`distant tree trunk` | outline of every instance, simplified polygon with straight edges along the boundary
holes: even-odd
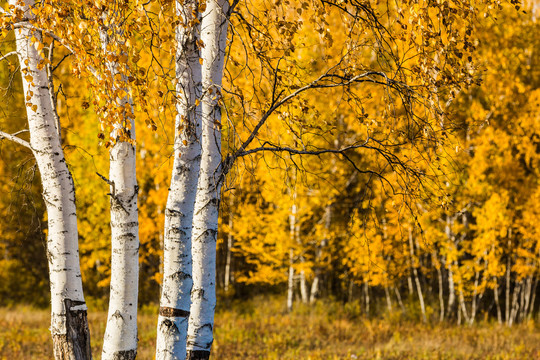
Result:
[[[292,311],[294,295],[294,269],[293,264],[294,258],[293,249],[289,249],[289,264],[288,277],[287,298],[287,309],[289,312]]]
[[[387,286],[383,286],[384,288],[386,300],[387,306],[388,311],[391,313],[393,309],[392,308],[392,303],[389,291]]]
[[[134,360],[137,352],[137,317],[139,270],[139,248],[138,205],[137,201],[138,191],[136,172],[135,125],[131,98],[127,95],[122,98],[115,99],[118,109],[130,108],[130,112],[121,109],[123,121],[114,125],[114,129],[111,133],[111,138],[116,139],[122,134],[128,134],[129,139],[118,139],[109,151],[110,159],[109,181],[110,186],[111,240],[111,274],[109,306],[107,323],[105,331],[102,354],[102,360]],[[108,27],[100,29],[100,37],[103,50],[107,53],[111,41],[110,36],[119,36],[124,32],[119,24],[111,23]],[[120,65],[114,61],[106,61],[106,67],[111,76],[110,81],[114,83],[119,75],[121,80],[117,85],[128,94],[127,84],[128,80],[127,75],[119,71]],[[112,28],[112,34],[108,31]]]
[[[214,316],[216,301],[215,289],[216,273],[216,243],[217,239],[220,195],[224,175],[221,166],[221,86],[222,82],[228,23],[227,14],[229,3],[225,0],[208,0],[201,21],[201,39],[205,46],[201,49],[202,67],[202,154],[199,179],[194,212],[192,244],[193,266],[193,289],[191,293],[192,306],[189,321],[187,345],[188,359],[192,360],[209,359],[213,338]]]
[[[304,270],[301,270],[300,273],[300,287],[301,299],[303,304],[307,304],[309,299],[308,296],[307,286],[305,274]]]
[[[422,315],[423,322],[427,322],[423,293],[419,279],[418,272],[416,267],[415,260],[413,237],[413,232],[412,227],[409,227],[409,248],[411,267],[413,273],[417,291]]]
[[[478,271],[476,271],[475,274],[474,288],[473,291],[471,307],[471,315],[469,321],[469,325],[472,325],[474,322],[477,310],[477,301],[479,301],[478,297],[477,296],[477,291],[479,279],[479,275],[480,275]]]
[[[499,324],[502,324],[502,317],[500,304],[499,300],[498,281],[496,278],[496,284],[494,288],[494,298],[496,306],[497,315],[497,319]]]
[[[175,125],[174,159],[171,180],[165,213],[164,262],[164,272],[157,333],[156,360],[185,360],[187,352],[186,346],[191,300],[190,296],[193,284],[192,273],[192,230],[194,210],[199,175],[201,156],[201,118],[200,109],[197,104],[202,94],[201,83],[202,79],[198,44],[200,32],[199,26],[190,24],[200,17],[198,11],[199,2],[195,0],[187,0],[182,3],[176,1],[176,12],[181,22],[176,28],[176,80],[177,111]]]
[[[511,275],[511,262],[510,255],[508,255],[506,269],[506,274],[505,305],[505,321],[507,325],[510,325],[510,297]]]
[[[468,314],[464,298],[463,292],[460,288],[459,293],[459,304],[462,315],[463,313],[464,321],[465,323],[469,323],[470,319],[469,315]],[[458,324],[461,324],[461,317],[459,317]],[[458,309],[458,313],[460,312]]]
[[[532,284],[532,280],[531,276],[528,276],[527,278],[523,280],[524,282],[524,287],[521,293],[520,309],[519,316],[520,321],[524,321],[526,318],[528,310],[531,293]]]
[[[313,280],[310,291],[309,303],[312,304],[316,301],[319,290],[319,281],[320,274],[316,274]]]
[[[369,288],[369,284],[367,280],[364,283],[364,293],[366,310],[366,314],[369,318],[370,310],[370,301]]]
[[[448,272],[448,285],[449,293],[448,298],[447,313],[449,317],[455,316],[459,311],[456,312],[456,304],[455,285],[452,268],[453,262],[446,259],[446,264]],[[452,232],[453,219],[447,214],[446,215],[445,232],[447,239],[454,243],[454,236]]]
[[[528,312],[528,318],[530,319],[534,310],[535,301],[536,295],[537,286],[538,282],[538,278],[536,277],[535,276],[534,286],[533,284],[532,291],[532,295]]]
[[[439,322],[441,322],[444,320],[445,314],[444,296],[443,285],[444,287],[443,281],[442,270],[440,266],[436,267],[438,278],[438,287],[439,303],[440,309]]]
[[[228,292],[232,277],[231,276],[232,249],[234,240],[232,231],[233,229],[233,219],[234,197],[234,191],[230,191],[230,198],[229,209],[230,207],[228,223],[229,227],[229,232],[227,236],[227,244],[226,261],[224,275],[224,288],[225,292]]]
[[[398,301],[398,303],[403,312],[405,312],[405,308],[403,303],[402,300],[401,295],[398,288],[396,287],[394,287],[394,291],[396,295],[396,297]]]
[[[30,134],[30,146],[39,168],[48,218],[47,255],[48,260],[51,297],[51,327],[54,355],[55,359],[85,360],[92,358],[90,350],[90,337],[87,318],[87,309],[83,294],[79,260],[77,222],[74,185],[72,177],[66,164],[61,144],[60,131],[52,94],[53,90],[40,56],[36,48],[43,45],[42,33],[23,26],[15,31],[16,48],[20,65]],[[23,3],[12,0],[8,4],[21,10],[26,18],[32,19],[34,15],[31,10],[34,6],[33,0],[28,0]]]
[[[328,204],[325,206],[324,221],[324,235],[322,240],[317,248],[315,259],[316,264],[315,269],[315,275],[312,283],[309,302],[312,304],[315,302],[317,295],[318,297],[320,279],[322,271],[320,263],[321,261],[322,255],[324,248],[327,246],[329,239],[328,240],[331,223],[332,215],[332,204]]]
[[[288,311],[291,311],[294,299],[294,251],[292,247],[292,244],[296,243],[296,219],[297,215],[296,196],[297,198],[296,186],[292,183],[292,189],[289,189],[292,199],[291,212],[289,216],[289,234],[291,246],[289,253],[289,280],[288,284],[287,307]],[[296,173],[294,168],[293,171],[293,182],[296,181]]]
[[[447,312],[449,317],[454,317],[456,314],[456,302],[455,285],[452,268],[452,264],[448,264],[447,269],[448,267],[448,286],[449,292],[447,309],[449,310]]]
[[[513,290],[512,295],[512,302],[511,311],[509,319],[508,326],[512,326],[515,322],[518,314],[519,308],[519,295],[522,289],[522,281],[516,283]]]

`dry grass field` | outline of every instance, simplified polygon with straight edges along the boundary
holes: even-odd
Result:
[[[364,317],[352,306],[345,306],[335,303],[320,303],[311,308],[299,306],[290,314],[283,311],[283,302],[279,299],[259,298],[241,303],[222,304],[216,315],[216,335],[212,360],[297,359],[313,360],[348,359],[501,359],[518,360],[540,359],[540,326],[532,322],[515,326],[511,328],[485,322],[472,326],[457,326],[449,324],[423,324],[397,316],[369,320]],[[0,308],[0,360],[52,359],[52,352],[48,329],[49,315],[47,310],[38,310],[28,307]],[[156,308],[149,306],[141,309],[139,320],[139,348],[138,359],[152,359],[155,342]],[[95,359],[99,359],[101,340],[105,327],[106,311],[93,311],[90,307],[90,323]]]

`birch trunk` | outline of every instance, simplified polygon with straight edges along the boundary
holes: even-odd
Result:
[[[463,293],[463,292],[460,288],[459,293],[459,304],[461,311],[463,314],[463,316],[465,323],[469,323],[470,319],[467,310]],[[461,315],[458,319],[458,325],[462,324],[461,323]],[[458,311],[458,315],[460,313],[459,309]]]
[[[294,251],[292,247],[289,251],[289,275],[288,282],[287,305],[287,309],[289,312],[292,311],[294,292]],[[291,194],[293,202],[291,208],[291,212],[289,216],[289,234],[291,246],[295,243],[296,225],[296,218],[297,214],[296,199],[297,195],[296,188],[295,186]],[[294,168],[293,171],[293,182],[296,181],[296,173]],[[288,192],[291,192],[290,187]]]
[[[477,304],[480,300],[481,298],[481,294],[479,298],[477,289],[478,287],[479,278],[480,274],[477,270],[475,273],[475,278],[473,291],[471,303],[471,314],[469,320],[469,325],[473,325],[476,316],[477,308]]]
[[[413,234],[412,227],[409,227],[409,243],[410,261],[416,287],[420,305],[422,316],[423,322],[427,322],[426,314],[423,294],[415,262],[416,262],[415,257],[414,251]]]
[[[394,287],[394,291],[400,307],[403,313],[405,313],[405,307],[402,300],[400,292],[398,288],[399,287]]]
[[[332,208],[333,204],[331,203],[326,205],[325,209],[324,218],[325,225],[324,230],[324,237],[321,242],[317,248],[315,263],[316,261],[315,274],[311,287],[310,292],[309,303],[314,304],[318,295],[320,286],[319,285],[322,271],[320,263],[321,262],[323,250],[326,246],[329,240],[329,235],[332,218]]]
[[[230,196],[230,200],[229,207],[230,207],[228,223],[229,227],[229,232],[227,238],[227,244],[226,261],[224,275],[224,288],[225,292],[229,292],[229,287],[232,279],[231,272],[232,259],[233,235],[232,230],[233,232],[233,219],[234,197],[234,191],[231,191]]]
[[[109,179],[111,200],[110,204],[111,220],[111,274],[109,308],[102,352],[102,360],[130,360],[135,359],[137,351],[137,314],[139,270],[139,257],[138,207],[137,203],[138,187],[136,177],[136,153],[134,144],[135,138],[135,126],[133,117],[124,110],[124,122],[130,125],[128,129],[124,129],[121,124],[116,124],[110,137],[115,138],[121,130],[129,134],[131,142],[119,140],[113,145],[110,151],[110,162]],[[118,71],[119,64],[113,61],[107,61],[106,65],[112,79],[120,74],[122,86],[126,85],[124,89],[127,94],[127,76]],[[132,107],[131,100],[127,95],[122,98],[116,99],[118,108]],[[100,37],[102,45],[105,52],[111,39],[105,30],[100,30]],[[120,34],[122,29],[114,29]],[[115,28],[114,22],[109,28]]]
[[[500,304],[499,299],[498,285],[498,281],[495,277],[496,284],[494,288],[494,299],[496,306],[497,315],[497,319],[499,324],[502,324],[502,317]]]
[[[536,278],[534,282],[534,284],[532,288],[532,295],[528,312],[527,318],[530,319],[534,310],[535,301],[536,295],[536,291],[538,282],[538,278]]]
[[[220,194],[223,173],[220,167],[221,159],[221,109],[220,102],[228,22],[227,16],[228,4],[227,0],[209,0],[201,20],[201,39],[204,44],[202,51],[202,84],[203,88],[202,109],[202,154],[193,223],[192,251],[193,261],[193,289],[191,293],[192,306],[189,321],[187,344],[188,359],[209,359],[213,340],[214,313],[216,302],[215,288],[216,274],[216,242],[217,236]]]
[[[370,311],[370,301],[369,288],[369,284],[367,280],[364,283],[364,293],[366,309],[366,316],[369,317]]]
[[[507,259],[506,278],[505,299],[505,322],[510,325],[510,291],[511,277],[510,279],[511,271],[511,262],[510,257],[509,255]]]
[[[519,295],[522,289],[522,281],[521,281],[515,284],[512,294],[512,303],[510,317],[509,319],[508,326],[512,326],[515,322],[517,317],[520,306],[519,301]]]
[[[43,59],[30,39],[35,36],[38,44],[42,44],[42,36],[40,32],[23,27],[15,32],[16,45],[19,62],[21,66],[22,82],[27,105],[27,113],[30,135],[30,144],[40,172],[48,218],[47,254],[49,266],[51,301],[51,329],[55,359],[67,359],[72,360],[91,359],[90,340],[87,318],[87,309],[83,294],[78,251],[78,236],[74,185],[72,177],[66,164],[61,144],[59,128],[56,122],[55,109],[45,67],[38,66]],[[34,6],[33,0],[27,0],[24,4],[12,0],[8,3],[21,9],[26,17],[32,19],[34,16],[30,9]]]
[[[449,317],[453,318],[456,314],[456,304],[455,285],[452,268],[452,264],[450,262],[447,266],[448,270],[448,287],[449,291],[447,309],[447,313]]]
[[[385,295],[386,299],[387,306],[389,313],[391,313],[393,309],[392,308],[392,304],[391,299],[388,288],[387,286],[384,286]]]
[[[294,289],[294,270],[293,263],[294,259],[293,255],[293,249],[290,249],[289,254],[289,262],[288,277],[287,298],[287,311],[291,312],[292,310],[293,305]]]
[[[201,97],[201,67],[199,63],[199,52],[197,42],[199,38],[199,27],[188,25],[198,16],[198,0],[189,0],[183,3],[176,2],[176,11],[182,23],[176,29],[177,48],[176,53],[176,77],[177,111],[175,127],[174,160],[170,186],[165,213],[164,262],[163,282],[158,321],[156,352],[156,360],[182,360],[186,358],[186,344],[191,301],[190,296],[193,284],[191,247],[192,226],[195,200],[200,167],[201,153],[200,139],[201,135],[201,114],[195,102]]]
[[[443,286],[444,286],[441,266],[437,266],[436,268],[438,277],[438,287],[439,303],[440,309],[439,322],[443,322],[445,315],[444,294]]]

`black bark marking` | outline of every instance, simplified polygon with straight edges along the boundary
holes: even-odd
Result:
[[[181,212],[177,210],[166,208],[165,211],[165,215],[171,217],[184,217],[185,215]]]
[[[209,360],[210,356],[210,351],[204,350],[188,350],[187,355],[187,360]]]
[[[181,271],[180,271],[173,273],[171,276],[171,278],[180,280],[184,280],[193,277],[189,274]]]
[[[186,232],[179,227],[171,227],[169,231],[169,237],[176,235],[180,235],[185,236],[186,234]]]
[[[179,333],[179,329],[177,327],[175,323],[168,319],[166,319],[160,323],[160,328],[166,327],[165,328],[164,332],[168,333],[173,335],[173,336]]]
[[[204,298],[204,293],[205,293],[204,289],[192,289],[191,296],[192,294],[192,298]]]
[[[116,311],[116,312],[112,314],[113,319],[114,318],[118,318],[123,320],[123,316],[121,314],[119,310]]]
[[[128,350],[118,351],[113,354],[113,360],[135,360],[137,352],[136,348],[131,350]]]
[[[201,331],[205,328],[209,328],[211,333],[213,330],[213,324],[211,323],[207,323],[199,327],[198,331],[200,332]],[[210,347],[211,343],[211,341],[209,346],[208,344],[208,347]]]
[[[190,313],[191,312],[180,309],[169,307],[160,307],[159,311],[159,315],[166,317],[181,317],[185,318],[189,317]]]

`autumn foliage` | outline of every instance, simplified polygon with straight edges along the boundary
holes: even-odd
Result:
[[[463,1],[401,1],[397,2],[256,0],[238,3],[231,16],[224,84],[216,98],[223,105],[222,130],[222,157],[228,173],[223,189],[218,246],[218,286],[223,297],[244,298],[255,292],[287,292],[288,286],[296,300],[312,303],[327,296],[346,301],[360,300],[364,311],[370,315],[383,308],[417,314],[426,321],[445,320],[473,323],[477,317],[490,317],[509,324],[527,319],[537,313],[540,246],[537,224],[540,220],[540,71],[538,11],[529,6],[482,0],[474,7]],[[109,187],[97,174],[107,174],[107,147],[130,138],[126,115],[136,118],[140,248],[140,303],[150,303],[158,300],[162,269],[164,212],[172,163],[176,96],[174,75],[175,27],[179,22],[172,1],[112,2],[99,1],[41,1],[31,25],[44,30],[44,42],[34,44],[43,55],[43,66],[52,64],[64,149],[76,186],[80,240],[81,268],[86,294],[96,302],[106,302],[110,277]],[[0,142],[0,234],[0,305],[27,302],[46,303],[45,266],[42,243],[46,220],[30,157],[4,141]],[[25,127],[25,119],[19,116],[25,105],[16,73],[22,70],[10,56],[0,64],[4,97],[0,114],[0,130],[12,133]],[[4,41],[0,45],[2,55],[14,50],[12,20],[22,16],[6,8],[0,24]],[[105,50],[101,46],[99,33],[105,28],[112,39]],[[119,73],[112,77],[106,61],[119,63]],[[134,107],[116,101],[131,94]],[[18,250],[21,246],[32,249],[31,256]],[[123,129],[113,138],[111,129]],[[123,23],[121,31],[110,25]]]

